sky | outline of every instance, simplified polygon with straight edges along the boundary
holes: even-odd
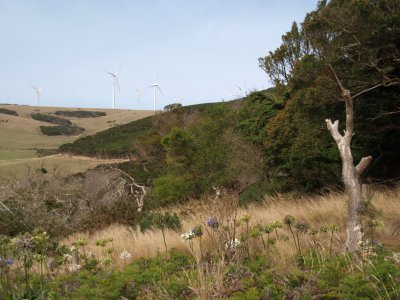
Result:
[[[153,90],[148,86],[158,80],[163,95],[157,94],[157,109],[178,101],[184,105],[225,100],[232,98],[229,94],[238,94],[237,85],[250,90],[261,90],[271,86],[267,76],[258,65],[258,58],[266,55],[280,45],[282,35],[289,30],[293,21],[301,22],[307,13],[316,8],[318,0],[142,0],[0,0],[0,103],[35,105],[37,97],[31,85],[43,88],[41,95],[41,105],[90,108],[112,108],[112,79],[105,71],[115,72],[122,65],[118,78],[120,90],[116,95],[116,108],[135,109],[137,104],[136,88],[145,93],[140,100],[139,109],[153,109]]]

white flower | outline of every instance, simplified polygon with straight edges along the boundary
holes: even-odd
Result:
[[[400,264],[400,253],[393,253],[393,257],[394,261],[398,264]]]
[[[235,239],[233,240],[232,240],[226,243],[225,245],[225,249],[228,249],[235,248],[241,245],[241,244],[240,240],[236,239]]]
[[[72,246],[71,246],[70,250],[71,252],[76,251],[78,250],[76,246],[74,245]]]
[[[73,263],[72,263],[69,268],[70,271],[73,272],[79,270],[81,267],[81,265]]]
[[[122,252],[121,251],[120,258],[121,259],[126,260],[131,258],[132,257],[130,253],[125,250]]]
[[[181,236],[182,239],[187,240],[193,240],[191,239],[195,238],[195,234],[191,231],[185,233],[184,232]]]
[[[65,259],[69,261],[73,260],[72,259],[72,255],[68,254],[65,254],[63,255],[64,259]]]

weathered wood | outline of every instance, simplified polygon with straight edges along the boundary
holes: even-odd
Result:
[[[363,157],[358,165],[355,168],[351,148],[351,141],[354,134],[354,121],[353,98],[349,90],[345,89],[331,66],[330,66],[339,87],[346,106],[346,128],[343,136],[339,132],[339,122],[337,119],[333,124],[330,119],[326,119],[327,127],[335,141],[338,147],[341,156],[342,164],[342,177],[346,192],[348,196],[348,220],[346,228],[346,249],[350,252],[359,252],[361,244],[362,238],[361,218],[360,213],[362,201],[360,176],[366,169],[372,160],[372,156]]]

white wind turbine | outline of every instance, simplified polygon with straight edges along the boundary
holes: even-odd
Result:
[[[140,92],[137,88],[136,90],[137,100],[137,110],[139,110],[139,104],[140,96],[145,95],[145,94],[144,92]]]
[[[153,108],[155,112],[156,110],[156,105],[157,89],[158,89],[163,96],[163,93],[159,86],[158,82],[158,78],[155,82],[155,83],[152,84],[148,87],[152,87],[154,92]]]
[[[112,108],[115,109],[115,94],[116,84],[118,88],[118,90],[120,90],[119,85],[118,79],[117,77],[122,67],[122,64],[119,69],[115,72],[114,73],[107,71],[105,72],[107,73],[112,77],[113,81],[112,98]]]
[[[37,106],[40,106],[40,94],[43,89],[44,88],[38,88],[32,85],[31,85],[34,90],[36,91],[37,95]]]

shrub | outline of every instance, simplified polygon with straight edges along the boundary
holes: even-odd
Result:
[[[16,111],[3,108],[0,108],[0,113],[2,114],[6,114],[16,116],[18,116],[18,113]]]
[[[99,117],[106,116],[106,114],[105,112],[93,111],[83,111],[79,110],[77,111],[56,111],[55,114],[61,116],[67,117],[86,118],[94,118]]]
[[[54,116],[44,114],[40,113],[32,113],[31,115],[32,119],[33,119],[44,122],[61,125],[67,126],[72,124],[69,120],[62,118]]]
[[[85,130],[84,128],[76,126],[67,126],[61,125],[59,126],[40,126],[40,131],[41,129],[42,134],[49,136],[68,135],[66,136],[74,135],[78,135],[84,132]]]

